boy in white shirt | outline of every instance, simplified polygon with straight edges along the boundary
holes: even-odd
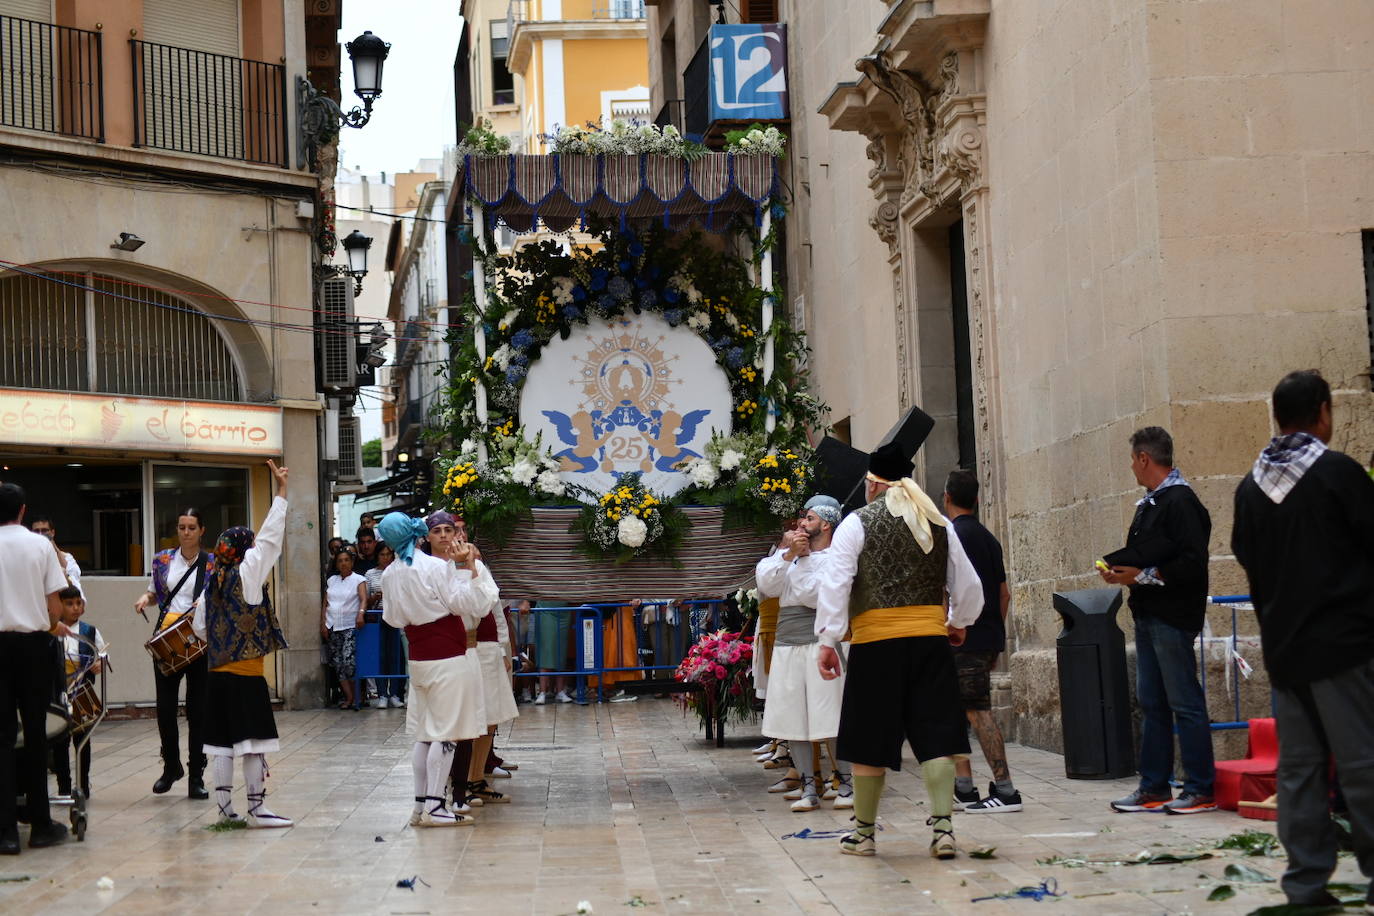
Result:
[[[95,626],[81,621],[86,609],[85,600],[80,589],[72,584],[58,593],[63,605],[61,620],[69,632],[61,637],[64,665],[64,677],[70,695],[78,685],[72,683],[71,677],[82,668],[91,665],[85,679],[90,684],[106,663],[108,644]],[[59,796],[72,795],[71,754],[72,736],[70,732],[51,741],[52,769],[57,779]],[[90,745],[88,741],[81,749],[78,773],[81,793],[85,798],[90,798]]]

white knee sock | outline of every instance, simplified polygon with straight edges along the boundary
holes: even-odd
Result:
[[[456,749],[454,743],[437,741],[429,744],[426,769],[427,773],[426,790],[425,794],[432,798],[444,799],[445,785],[452,766],[453,757]]]
[[[428,793],[428,756],[431,742],[415,742],[412,753],[412,763],[414,790],[417,806],[423,803],[423,799]]]
[[[234,810],[232,799],[233,777],[233,756],[215,755],[211,757],[212,763],[212,774],[218,807],[222,819],[234,819],[238,817]]]
[[[267,774],[265,756],[261,754],[245,754],[242,758],[242,763],[249,804],[249,814],[261,818],[279,819],[280,816],[276,815],[265,806],[265,781]]]

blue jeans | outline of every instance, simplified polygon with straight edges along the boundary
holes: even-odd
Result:
[[[1135,619],[1137,659],[1137,698],[1143,713],[1139,762],[1141,790],[1153,793],[1170,792],[1169,781],[1173,773],[1174,727],[1176,723],[1181,760],[1185,776],[1184,794],[1212,797],[1215,772],[1210,723],[1204,695],[1197,679],[1194,643],[1197,633],[1183,630],[1152,617],[1138,615]]]

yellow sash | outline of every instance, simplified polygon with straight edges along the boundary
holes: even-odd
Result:
[[[255,676],[262,677],[264,673],[264,658],[260,656],[255,658],[231,662],[211,670],[220,673],[225,673],[243,676]]]
[[[771,669],[771,652],[774,644],[778,617],[780,609],[780,601],[778,597],[762,598],[758,605],[759,621],[756,651],[762,652],[763,667],[766,675]]]
[[[889,639],[917,636],[947,636],[946,611],[941,605],[921,605],[873,609],[851,618],[851,644],[859,644]]]

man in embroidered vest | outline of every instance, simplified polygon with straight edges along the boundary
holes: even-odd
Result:
[[[193,630],[208,643],[207,714],[204,751],[212,758],[216,797],[222,821],[244,823],[232,806],[233,762],[236,756],[241,759],[249,805],[246,826],[272,828],[292,827],[293,821],[270,811],[265,805],[266,754],[279,750],[279,742],[264,672],[264,657],[275,650],[288,648],[264,586],[282,550],[287,509],[286,490],[288,469],[268,460],[267,465],[278,484],[278,493],[258,533],[244,527],[232,527],[220,535],[215,550],[215,567],[193,617]]]
[[[877,811],[887,769],[900,770],[904,737],[922,767],[931,807],[931,855],[944,860],[956,854],[951,820],[956,759],[969,753],[966,720],[962,708],[951,642],[962,642],[964,628],[978,619],[983,603],[982,584],[950,526],[928,495],[911,479],[912,465],[895,442],[871,453],[866,484],[867,505],[846,518],[836,530],[820,577],[815,632],[821,644],[817,663],[824,679],[839,678],[843,668],[837,649],[847,630],[852,631],[837,743],[837,756],[853,764],[855,829],[839,842],[843,854],[874,856]]]

